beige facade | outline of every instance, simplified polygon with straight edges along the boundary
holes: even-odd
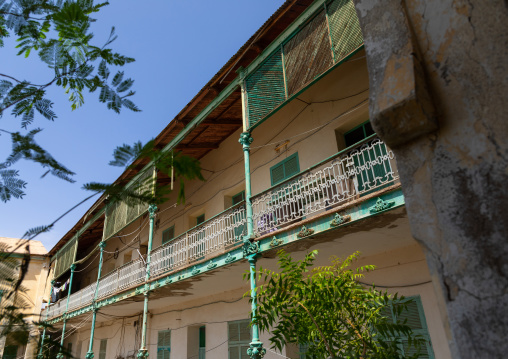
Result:
[[[49,287],[48,278],[49,261],[46,256],[47,252],[42,243],[36,240],[28,241],[12,238],[0,237],[0,244],[4,252],[14,251],[11,256],[18,264],[17,271],[21,271],[20,267],[24,259],[25,254],[29,254],[30,261],[25,275],[22,282],[22,288],[17,294],[18,298],[14,304],[21,308],[21,313],[26,315],[26,320],[32,329],[27,333],[28,337],[28,342],[20,342],[9,336],[0,338],[0,357],[2,357],[6,351],[10,353],[16,352],[17,357],[32,358],[36,358],[33,354],[36,349],[39,336],[38,328],[32,324],[40,321],[40,313],[45,301],[44,296],[45,289]],[[6,299],[8,292],[4,292],[2,298],[0,298],[0,305],[4,306],[13,302]],[[8,287],[4,287],[3,290],[8,290]]]
[[[78,358],[85,358],[94,329],[92,350],[96,358],[135,358],[144,346],[151,358],[245,358],[251,337],[248,329],[250,305],[245,295],[251,287],[241,277],[249,268],[246,258],[250,246],[242,247],[247,236],[246,203],[241,193],[246,190],[245,155],[238,140],[247,128],[245,83],[240,81],[236,90],[216,90],[212,80],[158,137],[161,147],[172,146],[199,160],[206,181],[185,181],[186,202],[177,205],[176,189],[152,216],[146,212],[110,236],[102,234],[111,221],[120,222],[126,214],[111,210],[105,197],[98,201],[87,214],[50,252],[54,268],[63,257],[64,244],[78,237],[76,263],[70,297],[62,298],[43,313],[59,331],[66,324],[64,344]],[[420,328],[430,340],[424,354],[429,358],[451,358],[449,340],[441,317],[424,253],[412,236],[398,175],[397,163],[391,150],[370,132],[368,121],[369,76],[363,47],[359,47],[346,58],[306,83],[297,94],[290,96],[259,124],[249,130],[254,140],[250,145],[250,169],[253,234],[249,245],[258,246],[258,266],[276,268],[276,250],[282,248],[298,259],[310,250],[320,250],[316,265],[325,265],[331,256],[345,257],[356,251],[362,252],[360,264],[375,264],[378,269],[364,278],[365,285],[416,298]],[[268,349],[265,358],[300,358],[301,347],[287,346],[281,353]],[[307,23],[292,15],[284,26],[297,29]],[[265,54],[261,51],[241,65],[247,67]],[[67,269],[56,278],[62,283],[70,277],[71,271]],[[291,4],[270,20],[278,23]],[[260,340],[269,348],[269,333],[262,333]],[[224,79],[231,73],[226,66],[220,74]],[[158,181],[171,185],[167,177],[159,175]],[[333,224],[341,216],[349,218],[345,223]],[[102,242],[105,246],[103,250],[96,247]],[[57,339],[63,332],[53,334]]]

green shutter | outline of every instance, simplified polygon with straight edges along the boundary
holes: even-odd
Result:
[[[322,10],[308,23],[289,40],[283,47],[284,57],[284,62],[288,96],[292,95],[323,73],[333,65],[332,52],[330,46],[330,41],[325,11]]]
[[[100,341],[99,358],[100,359],[105,359],[108,357],[106,356],[107,350],[107,339],[103,339]]]
[[[196,219],[196,225],[198,225],[204,222],[205,222],[205,214],[203,214],[199,216]]]
[[[357,14],[352,0],[334,0],[327,5],[327,9],[330,32],[331,37],[335,64],[341,61],[356,50],[363,45],[363,38]]]
[[[270,170],[271,182],[272,186],[277,184],[299,173],[300,171],[298,153],[295,153],[277,164],[271,167]]]
[[[286,98],[282,60],[282,55],[279,48],[258,68],[250,75],[246,78],[247,102],[247,107],[249,127],[251,127],[271,113],[275,108],[284,102]]]
[[[164,331],[159,331],[158,333],[157,350],[157,359],[170,359],[171,345],[171,333],[168,329]]]
[[[175,234],[174,230],[174,226],[171,226],[171,227],[163,231],[162,236],[162,244],[164,244],[174,239],[174,234]]]
[[[428,359],[434,359],[434,355],[427,326],[424,312],[420,297],[418,296],[408,297],[413,300],[407,307],[407,310],[403,310],[396,318],[394,309],[392,317],[395,322],[397,318],[399,323],[405,323],[412,329],[414,334],[422,336],[426,341],[426,345],[420,348],[420,354],[419,358]],[[408,340],[402,340],[402,351],[408,356],[412,354],[416,354],[416,349],[413,347],[408,347]]]
[[[245,200],[245,191],[241,191],[241,192],[233,196],[232,197],[232,204],[233,206]]]

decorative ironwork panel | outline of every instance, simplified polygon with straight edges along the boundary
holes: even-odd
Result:
[[[257,234],[262,235],[273,231],[285,225],[301,219],[305,216],[323,210],[327,210],[346,201],[358,198],[363,195],[371,193],[395,182],[399,177],[395,167],[394,154],[380,139],[374,139],[346,153],[341,154],[333,159],[321,164],[297,177],[281,184],[252,198],[254,228]]]
[[[117,269],[118,273],[118,290],[121,290],[144,281],[146,274],[146,269],[145,262],[141,258],[134,261],[132,261],[122,266]]]
[[[245,204],[240,204],[203,223],[200,225],[152,251],[150,275],[156,276],[164,272],[171,271],[186,265],[189,263],[203,259],[215,253],[220,253],[229,247],[237,244],[241,242],[243,237],[246,233],[246,227]]]
[[[341,61],[353,52],[363,45],[363,38],[357,14],[352,0],[335,0],[327,4],[327,12],[334,56],[334,62],[337,63]]]
[[[118,291],[118,270],[115,270],[100,279],[99,281],[98,298],[102,298]]]
[[[282,60],[282,55],[279,48],[257,69],[246,78],[247,104],[249,127],[251,127],[271,113],[275,108],[284,102],[286,98]]]
[[[333,65],[332,53],[325,11],[320,12],[285,44],[283,48],[286,79],[288,97],[294,94],[319,75],[323,73]]]

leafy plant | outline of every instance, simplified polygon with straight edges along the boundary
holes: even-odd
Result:
[[[330,266],[311,268],[318,252],[314,251],[307,254],[303,260],[295,261],[281,249],[278,253],[278,271],[260,268],[256,274],[263,283],[257,289],[257,299],[258,309],[253,321],[259,325],[261,331],[269,331],[271,347],[280,350],[287,344],[303,344],[309,347],[305,357],[312,358],[377,358],[381,359],[418,358],[420,350],[425,341],[421,336],[415,335],[403,319],[398,319],[394,322],[389,314],[393,310],[397,318],[401,318],[401,314],[412,300],[397,295],[379,291],[373,287],[367,289],[357,282],[368,272],[374,270],[375,266],[369,265],[353,268],[352,263],[358,259],[359,253],[355,253],[343,260],[333,257]],[[403,345],[408,349],[416,354],[403,354],[401,349]]]
[[[124,72],[118,70],[114,76],[110,76],[113,67],[121,67],[135,60],[115,52],[110,46],[117,37],[113,27],[106,42],[99,47],[93,43],[94,36],[90,28],[95,20],[92,16],[109,3],[105,2],[96,4],[91,0],[28,0],[18,1],[0,0],[0,48],[4,45],[3,39],[12,36],[16,37],[17,41],[18,56],[29,57],[32,53],[37,53],[41,61],[48,67],[49,73],[47,81],[37,84],[25,79],[18,79],[8,74],[0,73],[0,118],[9,112],[14,117],[20,118],[21,129],[28,131],[28,127],[33,124],[36,114],[53,122],[57,117],[53,100],[47,97],[47,90],[51,87],[60,87],[67,96],[74,111],[85,103],[85,93],[99,92],[98,101],[106,104],[107,108],[119,113],[123,107],[139,113],[140,109],[129,99],[136,93],[132,90],[133,80],[125,77]],[[19,159],[31,160],[49,170],[44,174],[51,174],[70,182],[74,174],[34,142],[34,137],[41,129],[32,130],[25,134],[0,129],[3,133],[8,133],[12,142],[13,151],[4,162],[0,162],[0,199],[5,202],[15,198],[23,198],[26,182],[19,177],[19,172],[12,168]]]

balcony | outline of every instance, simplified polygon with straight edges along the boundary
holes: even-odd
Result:
[[[252,197],[253,219],[255,234],[261,236],[279,230],[296,222],[376,192],[384,188],[398,183],[399,177],[393,153],[383,142],[375,137],[370,137],[358,144],[346,149],[298,174]],[[151,251],[150,280],[175,272],[221,255],[240,245],[246,232],[246,215],[245,204],[243,201]],[[146,281],[146,262],[141,258],[116,269],[99,280],[99,285],[93,284],[71,295],[69,301],[69,311],[90,305],[98,288],[97,298],[102,299],[136,286]],[[58,317],[65,312],[66,297],[48,308],[48,318]]]

